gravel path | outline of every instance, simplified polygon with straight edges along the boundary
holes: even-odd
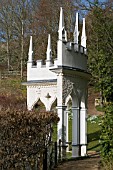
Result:
[[[57,168],[54,169],[57,170],[101,170],[99,168],[99,164],[100,158],[98,157],[92,157],[94,158],[89,158],[82,160],[76,160],[65,162],[57,167]]]

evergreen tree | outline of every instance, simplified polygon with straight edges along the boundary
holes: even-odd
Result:
[[[102,97],[102,101],[103,103],[103,99],[107,99],[109,101],[113,101],[113,78],[113,68],[112,70],[113,64],[113,28],[112,30],[113,24],[113,11],[110,11],[110,9],[103,9],[99,7],[95,7],[88,16],[87,18],[88,44],[89,56],[88,54],[89,60],[89,70],[91,71],[93,78],[93,83],[95,80],[95,84],[97,88],[101,93]]]

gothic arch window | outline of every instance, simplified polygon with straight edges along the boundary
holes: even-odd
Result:
[[[42,111],[46,111],[45,106],[40,99],[34,104],[33,110]]]

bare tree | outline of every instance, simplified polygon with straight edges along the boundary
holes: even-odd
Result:
[[[8,59],[7,60],[8,70],[11,69],[11,65],[15,66],[16,69],[20,69],[21,71],[21,78],[22,78],[24,62],[25,62],[27,55],[27,49],[25,48],[27,45],[27,38],[31,31],[30,24],[31,17],[33,12],[33,6],[35,2],[35,0],[34,0],[31,2],[28,0],[14,0],[16,1],[10,0],[1,0],[0,3],[0,28],[1,42],[3,42],[6,47],[6,51],[7,55],[4,57]],[[21,50],[21,54],[20,52]]]
[[[66,28],[68,33],[68,38],[72,39],[71,38],[71,33],[73,28],[71,26],[74,20],[73,19],[74,9],[75,11],[74,5],[71,0],[38,0],[40,1],[32,0],[33,1],[25,0],[1,0],[0,5],[1,12],[3,13],[0,17],[2,38],[2,40],[4,35],[4,45],[6,46],[5,42],[7,42],[7,48],[8,68],[9,71],[9,60],[15,68],[21,70],[21,77],[22,79],[23,70],[25,66],[24,63],[25,63],[27,59],[28,45],[28,38],[31,33],[34,37],[35,35],[34,42],[34,49],[36,58],[45,58],[47,39],[47,35],[48,33],[52,34],[53,56],[55,59],[56,55],[56,44],[58,31],[59,13],[60,7],[63,7],[65,15],[66,24]],[[9,58],[10,54],[11,56],[10,61]],[[5,8],[5,12],[4,14],[4,10]],[[3,22],[4,24],[1,23]]]
[[[72,1],[73,0],[47,0],[49,1],[44,0],[40,0],[39,5],[36,10],[33,16],[33,20],[32,25],[33,34],[35,37],[34,49],[36,58],[40,59],[41,58],[45,59],[45,56],[48,33],[52,35],[52,49],[54,59],[56,56],[56,44],[58,31],[59,19],[60,7],[63,7],[65,15],[65,21],[66,29],[68,33],[68,38],[71,38],[70,33],[72,30],[72,26],[71,26],[73,22],[73,13],[74,7]]]
[[[13,32],[13,17],[12,13],[11,0],[3,0],[5,1],[0,1],[0,19],[1,37],[0,37],[3,42],[6,42],[6,49],[7,53],[6,57],[7,59],[7,68],[9,72],[10,69],[10,59],[11,55],[10,50],[10,41],[12,40]]]

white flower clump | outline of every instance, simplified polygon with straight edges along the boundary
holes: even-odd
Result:
[[[97,123],[98,119],[98,116],[96,115],[91,115],[93,116],[89,116],[87,119],[87,121],[90,121],[92,123]]]

